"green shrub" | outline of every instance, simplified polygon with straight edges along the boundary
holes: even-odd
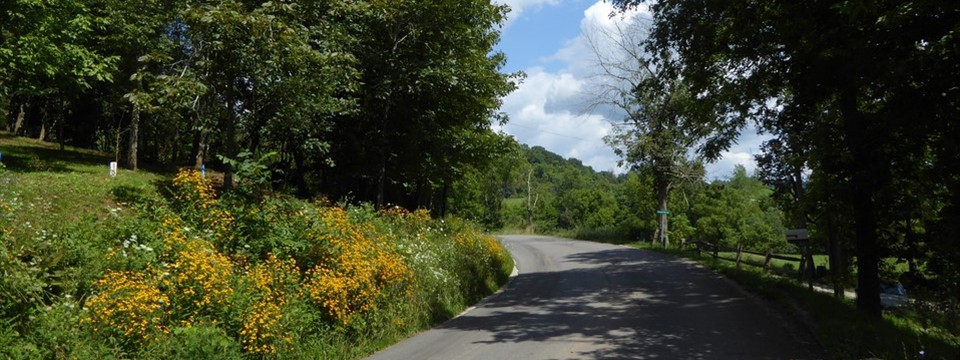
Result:
[[[398,208],[378,210],[369,205],[339,206],[265,194],[219,197],[208,180],[188,169],[174,177],[167,200],[140,195],[136,184],[103,194],[117,199],[100,213],[78,216],[60,224],[45,218],[42,225],[17,224],[13,213],[25,205],[15,192],[0,187],[0,325],[0,358],[150,358],[357,358],[453,315],[505,283],[513,261],[494,238],[483,235],[473,223],[457,219],[435,220],[425,211],[409,212]],[[58,198],[43,196],[44,202],[30,205],[44,209],[59,208]]]
[[[221,360],[242,359],[241,345],[221,328],[210,326],[199,326],[197,327],[179,327],[171,329],[169,335],[164,336],[143,352],[143,359],[180,359],[189,360],[196,359]]]

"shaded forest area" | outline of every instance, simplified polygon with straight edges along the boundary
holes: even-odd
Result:
[[[0,126],[18,135],[111,153],[130,170],[142,166],[204,166],[225,172],[225,185],[232,186],[239,166],[261,164],[272,170],[274,188],[304,197],[325,196],[379,204],[399,204],[409,208],[429,208],[443,215],[451,183],[471,168],[483,167],[499,155],[501,139],[490,130],[491,123],[504,119],[497,111],[502,97],[512,90],[520,74],[501,74],[505,56],[492,50],[508,8],[485,1],[221,1],[161,1],[61,0],[53,1],[8,1],[0,7]]]
[[[960,221],[960,171],[957,147],[958,129],[956,120],[960,114],[960,3],[953,1],[798,2],[788,1],[726,1],[722,2],[617,0],[612,1],[622,12],[641,7],[650,13],[639,62],[651,70],[631,91],[633,103],[629,119],[638,129],[651,129],[624,142],[623,152],[631,163],[647,163],[667,169],[678,161],[655,156],[670,149],[644,135],[682,133],[699,157],[716,160],[746,129],[753,128],[773,136],[762,147],[763,154],[757,158],[761,179],[773,187],[775,199],[792,228],[809,228],[815,237],[839,251],[847,250],[856,270],[857,307],[878,318],[882,309],[879,293],[886,259],[895,258],[910,268],[902,280],[921,288],[927,298],[953,313],[954,324],[958,313],[957,290],[960,286]]]

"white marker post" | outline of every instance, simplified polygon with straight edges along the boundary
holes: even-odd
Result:
[[[116,162],[110,162],[109,165],[109,173],[110,177],[115,177],[117,176],[118,168],[118,163]]]

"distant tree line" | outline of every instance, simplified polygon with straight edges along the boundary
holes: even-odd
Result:
[[[381,1],[329,0],[311,1],[181,0],[167,1],[69,0],[37,1],[15,0],[0,5],[0,126],[16,134],[78,147],[99,149],[116,155],[130,170],[146,164],[166,166],[206,166],[224,171],[226,187],[235,182],[235,165],[241,161],[266,163],[273,172],[274,187],[304,196],[320,196],[443,211],[454,181],[498,158],[501,138],[489,129],[492,123],[505,119],[498,111],[500,99],[514,88],[518,76],[500,72],[506,57],[493,49],[508,8],[485,1]]]
[[[658,236],[660,200],[652,167],[636,168],[620,175],[607,171],[598,172],[576,159],[566,159],[539,146],[530,147],[513,143],[514,151],[501,158],[493,170],[477,174],[460,183],[451,201],[451,212],[477,220],[489,229],[521,230],[542,233],[571,234],[586,238],[616,241],[655,241]],[[703,240],[730,248],[742,243],[746,248],[761,251],[796,252],[796,248],[786,242],[784,234],[784,216],[773,196],[773,190],[740,165],[724,178],[708,181],[702,164],[692,164],[689,177],[676,184],[669,205],[670,236],[676,244]]]

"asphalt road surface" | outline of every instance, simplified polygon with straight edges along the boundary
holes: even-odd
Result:
[[[793,325],[770,305],[746,293],[732,282],[706,269],[667,255],[604,244],[538,236],[501,236],[502,240],[516,259],[518,274],[503,292],[485,300],[475,308],[450,321],[373,355],[371,359],[750,359],[814,359],[823,357],[809,334]]]

